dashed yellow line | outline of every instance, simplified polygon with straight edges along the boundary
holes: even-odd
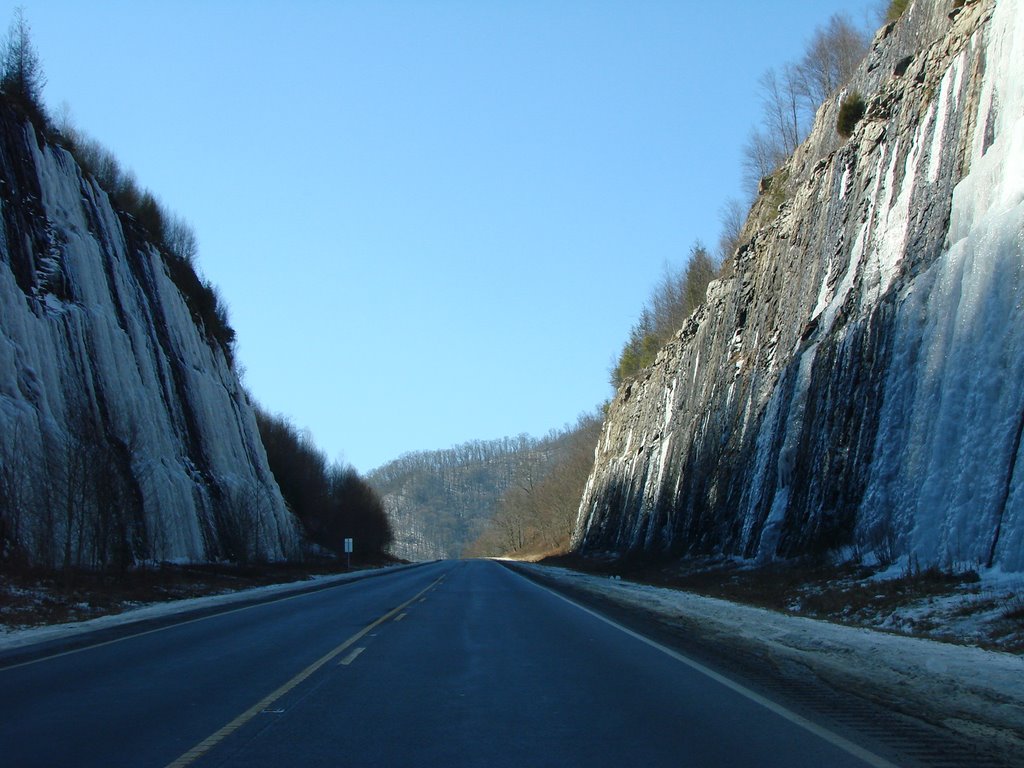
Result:
[[[443,580],[442,576],[410,599],[382,616],[346,640],[259,701],[213,734],[197,744],[175,760],[168,764],[167,768],[183,768],[190,765],[230,735],[245,725],[257,715],[269,708],[277,700],[292,690],[375,628],[398,614]]]
[[[355,649],[339,662],[339,666],[347,666],[351,664],[365,649],[365,647],[357,647]]]

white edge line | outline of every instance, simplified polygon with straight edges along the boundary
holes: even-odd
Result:
[[[632,630],[607,617],[544,585],[538,583],[517,572],[520,577],[580,610],[661,652],[792,723],[817,736],[825,741],[876,768],[899,768],[896,765],[834,732],[753,691],[745,686],[674,650]]]

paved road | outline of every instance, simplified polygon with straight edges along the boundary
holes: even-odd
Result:
[[[629,633],[495,563],[484,561],[439,562],[325,590],[241,609],[0,670],[0,765],[7,766],[488,766],[787,766],[847,766],[886,765],[849,743],[695,667],[684,658]]]

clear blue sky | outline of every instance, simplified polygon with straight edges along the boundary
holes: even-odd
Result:
[[[76,125],[104,143],[165,205],[193,223],[200,241],[200,267],[227,299],[248,388],[264,406],[309,429],[324,452],[365,472],[404,452],[560,427],[610,397],[609,368],[665,263],[681,264],[695,238],[714,244],[724,201],[740,191],[740,147],[759,114],[756,80],[765,69],[799,57],[814,28],[840,9],[862,18],[873,3],[862,0],[749,1],[727,3],[648,0],[189,1],[185,2],[24,0],[23,6],[48,78],[46,100],[53,113],[66,101]],[[4,30],[18,3],[0,2]]]

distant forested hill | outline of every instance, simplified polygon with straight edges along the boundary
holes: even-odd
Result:
[[[586,416],[575,425],[537,439],[526,435],[484,441],[473,441],[449,449],[408,453],[370,473],[367,479],[382,498],[394,532],[394,541],[391,550],[395,555],[413,560],[458,557],[488,532],[503,499],[511,489],[521,496],[551,477],[576,445],[574,438],[581,424],[599,424],[597,417]],[[577,494],[573,502],[574,510],[580,498]],[[586,451],[592,458],[593,444]]]

